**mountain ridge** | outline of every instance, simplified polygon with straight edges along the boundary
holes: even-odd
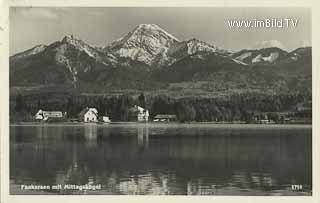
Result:
[[[237,52],[233,52],[194,38],[187,40],[180,40],[154,24],[140,24],[127,34],[104,47],[95,47],[90,45],[74,35],[66,35],[60,40],[48,45],[39,45],[10,57],[10,86],[26,86],[59,84],[71,84],[75,89],[84,87],[85,91],[102,91],[115,88],[150,89],[169,87],[171,83],[207,81],[209,83],[225,83],[234,88],[242,86],[246,88],[253,88],[257,84],[264,88],[282,88],[280,84],[294,84],[293,80],[302,86],[294,86],[300,89],[308,83],[311,72],[311,47],[302,47],[290,52],[274,47],[258,49],[244,49]],[[237,75],[238,78],[227,76],[231,74]],[[293,74],[300,73],[299,79]],[[227,85],[217,84],[219,87]]]

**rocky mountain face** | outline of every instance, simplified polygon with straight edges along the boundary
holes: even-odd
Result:
[[[311,77],[311,47],[299,48],[289,53],[277,47],[266,48],[255,50],[243,50],[233,53],[229,51],[196,39],[181,41],[158,26],[153,24],[141,24],[119,39],[103,47],[93,47],[76,37],[71,35],[66,36],[61,40],[48,45],[39,45],[10,57],[10,86],[39,86],[68,84],[84,91],[104,91],[112,89],[151,89],[168,88],[171,83],[193,82],[204,81],[215,84],[224,83],[233,88],[251,88],[257,86],[278,88],[283,84],[290,90],[289,84],[297,82],[296,89],[301,82],[305,88]],[[300,76],[295,76],[298,72]]]

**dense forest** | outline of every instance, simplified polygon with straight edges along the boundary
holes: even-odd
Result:
[[[98,108],[99,116],[108,115],[112,121],[128,121],[129,110],[132,106],[137,105],[141,106],[149,110],[151,118],[158,114],[176,114],[180,122],[193,121],[203,122],[208,121],[243,121],[250,122],[254,115],[262,115],[266,112],[271,112],[269,116],[275,121],[282,119],[276,114],[272,114],[272,112],[293,112],[297,110],[297,105],[302,104],[310,103],[312,95],[294,94],[273,95],[244,93],[229,96],[213,98],[190,97],[176,98],[165,95],[150,95],[142,93],[137,95],[98,95],[93,96],[85,95],[56,94],[15,95],[10,98],[10,122],[28,121],[32,121],[36,112],[40,109],[45,110],[51,110],[67,112],[67,118],[77,118],[79,113],[83,108],[90,107]]]

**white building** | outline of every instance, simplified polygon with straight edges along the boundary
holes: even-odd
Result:
[[[38,120],[49,121],[47,120],[54,119],[60,119],[64,118],[64,116],[62,112],[60,111],[44,111],[40,109],[35,115],[35,119]]]
[[[106,123],[110,123],[111,121],[108,116],[103,116],[102,119],[103,122]]]
[[[87,108],[89,107],[86,108],[79,113],[79,120],[85,122],[98,122],[98,112],[96,108]]]
[[[134,121],[148,121],[149,115],[149,111],[139,106],[135,105],[135,106],[129,109],[129,120]]]

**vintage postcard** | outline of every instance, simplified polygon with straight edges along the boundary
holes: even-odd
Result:
[[[308,198],[312,203],[318,195],[314,167],[316,163],[313,151],[315,144],[313,129],[316,124],[313,119],[313,74],[314,42],[312,38],[312,9],[308,7],[272,7],[246,6],[236,7],[210,6],[184,7],[146,6],[125,7],[117,6],[77,6],[8,6],[8,118],[6,152],[8,163],[7,188],[8,196],[18,198],[61,196],[66,197],[83,196],[104,198],[113,197],[154,197],[165,196],[200,197],[230,197],[279,196]]]

